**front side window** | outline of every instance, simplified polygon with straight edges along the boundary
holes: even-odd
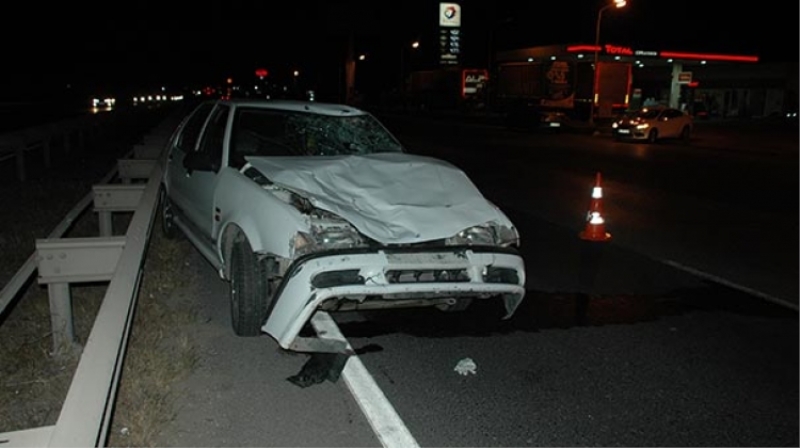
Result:
[[[175,147],[187,153],[193,151],[197,143],[204,124],[213,107],[213,103],[204,103],[198,106],[187,120],[183,128],[177,138],[175,143]]]
[[[661,111],[658,109],[643,109],[636,115],[640,118],[647,119],[654,119],[658,117]]]
[[[675,118],[679,117],[683,115],[683,112],[679,110],[675,109],[670,109],[665,112],[665,116],[668,118]]]

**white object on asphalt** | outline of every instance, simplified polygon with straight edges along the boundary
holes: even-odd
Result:
[[[457,372],[461,375],[476,374],[477,364],[470,358],[464,358],[458,362],[454,369]]]

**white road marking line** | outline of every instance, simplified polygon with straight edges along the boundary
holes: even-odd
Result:
[[[673,267],[710,280],[741,291],[761,298],[778,305],[785,306],[793,310],[798,311],[798,305],[751,288],[737,284],[720,277],[681,264],[671,260],[660,260],[664,263]]]
[[[341,375],[356,400],[383,446],[387,448],[414,448],[419,446],[393,407],[360,360],[357,355],[351,355],[348,360]],[[327,312],[317,311],[312,318],[311,322],[318,335],[331,339],[339,340],[347,344],[347,348],[352,350],[350,344],[343,336],[335,322]]]

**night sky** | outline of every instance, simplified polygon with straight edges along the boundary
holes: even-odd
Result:
[[[276,82],[297,68],[308,85],[337,85],[340,80],[348,35],[353,35],[355,51],[369,56],[357,66],[359,84],[385,89],[398,79],[402,56],[406,69],[435,68],[436,62],[435,42],[439,0],[369,1],[346,0],[277,2],[273,1],[211,1],[186,4],[182,11],[169,3],[133,2],[106,2],[99,5],[24,3],[14,18],[7,16],[10,26],[0,27],[5,54],[0,99],[7,100],[34,92],[54,92],[68,87],[74,91],[133,92],[165,86],[171,89],[217,83],[228,77],[247,79],[257,67],[267,68]],[[631,0],[623,10],[606,9],[601,24],[601,43],[614,43],[639,49],[754,54],[764,60],[799,61],[798,3],[786,2],[737,3],[706,0]],[[496,50],[566,43],[593,43],[598,10],[610,0],[508,1],[461,0],[463,65],[481,67],[486,64],[490,40]],[[412,54],[403,51],[412,40],[419,40],[422,46]]]

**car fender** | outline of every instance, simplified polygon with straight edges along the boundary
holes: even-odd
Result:
[[[221,174],[214,197],[215,220],[219,223],[214,232],[214,238],[220,258],[224,263],[227,253],[224,238],[233,224],[239,227],[248,239],[254,252],[264,252],[287,258],[291,256],[291,241],[298,231],[309,231],[308,220],[295,208],[279,199],[247,177],[232,169],[225,169]]]

